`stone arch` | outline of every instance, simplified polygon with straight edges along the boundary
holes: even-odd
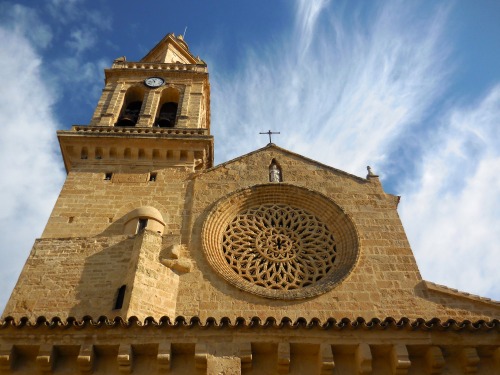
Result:
[[[163,127],[170,128],[176,125],[177,116],[179,108],[180,92],[176,87],[172,86],[167,86],[162,90],[156,113],[155,121],[154,125],[159,127]]]
[[[139,116],[142,111],[143,104],[145,95],[145,88],[139,85],[135,85],[128,88],[125,94],[120,113],[119,117],[115,125],[116,126],[132,127],[136,125],[139,119]]]

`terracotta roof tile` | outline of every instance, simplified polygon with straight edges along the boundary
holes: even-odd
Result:
[[[264,328],[277,329],[294,329],[355,330],[359,329],[368,330],[404,329],[409,330],[470,331],[500,330],[500,321],[496,319],[490,321],[480,320],[473,322],[468,320],[458,321],[451,319],[443,321],[437,318],[427,320],[420,318],[413,320],[406,318],[396,319],[389,317],[382,320],[377,318],[367,320],[360,318],[353,320],[346,318],[338,320],[331,318],[322,321],[316,318],[309,319],[299,318],[294,321],[286,317],[278,321],[274,317],[269,317],[264,320],[257,317],[249,319],[238,317],[233,320],[227,317],[219,319],[209,317],[204,321],[197,317],[188,318],[181,316],[172,319],[166,316],[161,317],[158,321],[151,317],[141,320],[134,316],[125,320],[121,317],[109,318],[103,315],[96,319],[86,316],[79,320],[71,316],[65,320],[58,317],[48,318],[40,315],[34,322],[25,316],[17,320],[12,317],[7,317],[0,321],[0,329],[19,328],[37,328],[43,326],[64,329],[74,328],[79,329],[94,327],[94,328],[107,327],[122,327],[127,328],[135,326],[141,327],[176,328],[192,328],[215,329],[225,328],[242,329]]]

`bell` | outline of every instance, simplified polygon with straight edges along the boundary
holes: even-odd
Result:
[[[120,117],[115,126],[126,127],[134,127],[137,121],[137,118],[134,116],[129,116],[125,115],[125,116]]]
[[[156,124],[157,124],[158,127],[172,127],[174,126],[174,122],[171,115],[169,114],[161,114]]]

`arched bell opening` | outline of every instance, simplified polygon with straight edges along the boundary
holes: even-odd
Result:
[[[125,96],[125,98],[119,118],[115,125],[115,126],[126,127],[132,127],[136,125],[138,121],[142,106],[145,91],[141,88],[137,87],[133,87],[128,90]]]
[[[170,128],[175,126],[176,122],[178,108],[179,96],[179,92],[176,88],[168,87],[162,91],[161,97],[155,122],[155,126],[165,128]]]
[[[156,126],[166,128],[174,127],[176,118],[177,110],[177,103],[171,102],[163,104],[160,110],[158,118],[156,122]]]

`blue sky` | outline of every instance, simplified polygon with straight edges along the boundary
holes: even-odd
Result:
[[[266,145],[268,138],[257,133],[271,129],[282,133],[274,139],[277,145],[353,174],[364,176],[368,164],[381,176],[386,192],[402,196],[399,212],[424,279],[500,300],[500,211],[500,50],[500,2],[492,0],[463,1],[340,1],[312,0],[236,1],[232,0],[161,2],[120,1],[119,6],[103,0],[0,1],[0,79],[0,120],[2,127],[0,138],[1,205],[0,220],[0,310],[5,304],[35,239],[40,236],[65,176],[54,131],[89,122],[103,85],[103,71],[117,57],[125,55],[129,61],[140,60],[166,33],[184,34],[192,52],[208,62],[212,89],[212,130],[215,137],[216,164]]]

